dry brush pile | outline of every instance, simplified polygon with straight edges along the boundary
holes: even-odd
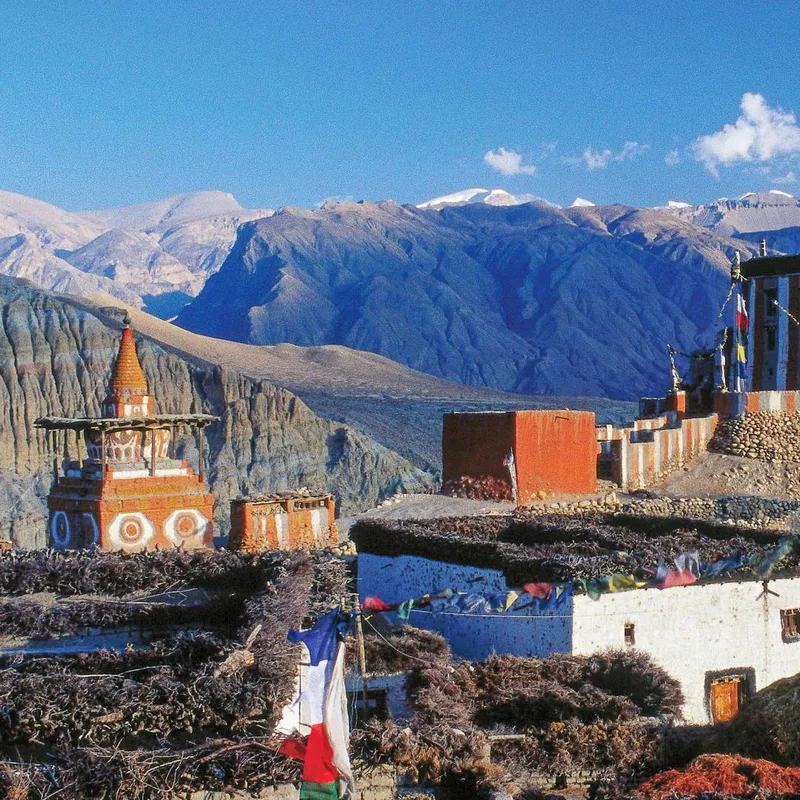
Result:
[[[219,620],[220,607],[212,604],[211,625],[195,619],[190,628],[172,629],[143,646],[129,647],[122,652],[103,650],[58,657],[14,656],[0,659],[0,742],[7,756],[22,747],[32,760],[26,767],[7,765],[0,780],[29,790],[28,797],[92,798],[167,797],[192,789],[256,788],[297,777],[298,765],[276,754],[271,738],[276,716],[293,691],[298,652],[286,639],[287,630],[311,623],[320,613],[330,610],[348,590],[348,576],[342,562],[322,555],[276,553],[252,556],[224,552],[196,554],[171,552],[139,555],[34,553],[24,557],[0,557],[0,581],[6,604],[16,602],[9,595],[46,591],[74,596],[90,592],[103,598],[89,602],[91,621],[116,625],[119,617],[96,612],[117,597],[125,601],[131,592],[163,592],[203,588],[223,593],[225,619]]]
[[[638,787],[632,796],[644,800],[674,800],[678,798],[697,800],[709,800],[713,798],[757,798],[761,800],[768,798],[787,798],[800,796],[800,769],[780,766],[769,761],[748,759],[741,756],[718,754],[698,756],[685,770],[670,770],[657,774]]]
[[[588,657],[553,655],[541,660],[498,655],[477,663],[459,662],[452,664],[440,655],[432,656],[428,664],[418,664],[408,677],[407,688],[415,712],[407,727],[375,721],[352,735],[356,757],[364,763],[387,760],[397,765],[413,780],[437,784],[459,797],[478,797],[490,787],[534,787],[541,778],[573,773],[598,774],[607,769],[623,770],[632,775],[652,773],[662,765],[665,735],[673,717],[679,716],[683,698],[678,684],[642,653],[611,651]]]
[[[715,561],[739,550],[747,556],[764,555],[775,547],[785,532],[762,530],[687,518],[594,513],[576,518],[553,515],[502,517],[493,516],[418,520],[360,520],[350,532],[359,551],[388,556],[411,555],[452,563],[476,565],[502,570],[509,585],[520,585],[532,581],[560,582],[575,578],[593,578],[618,572],[628,572],[645,576],[662,561],[669,563],[682,552],[697,550],[702,561]],[[773,575],[792,573],[800,567],[799,554],[792,554],[783,560]],[[746,568],[735,573],[740,578],[749,573]]]

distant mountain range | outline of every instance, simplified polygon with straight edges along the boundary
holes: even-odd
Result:
[[[758,251],[752,235],[760,213],[769,228],[783,226],[787,238],[800,222],[800,201],[770,192],[693,208],[677,204],[660,208],[578,205],[563,209],[540,201],[495,205],[498,193],[471,190],[415,207],[392,203],[342,203],[314,211],[284,209],[269,218],[243,225],[229,257],[196,299],[177,316],[176,324],[199,333],[251,343],[339,344],[379,353],[416,369],[470,384],[480,384],[517,392],[594,395],[627,398],[665,391],[667,379],[666,343],[685,349],[706,345],[713,339],[717,313],[729,281],[729,260],[738,248],[746,259]],[[748,239],[732,235],[747,222]]]
[[[29,279],[42,288],[83,297],[112,297],[137,307],[146,307],[160,316],[171,316],[202,288],[208,276],[217,270],[232,247],[238,224],[271,214],[270,209],[244,210],[230,194],[210,191],[185,194],[153,202],[109,211],[69,212],[43,202],[7,192],[0,192],[0,274]]]
[[[750,193],[734,200],[722,199],[696,207],[674,200],[662,207],[596,206],[580,197],[568,208],[499,190],[469,189],[409,207],[393,203],[327,203],[320,209],[244,210],[232,196],[218,192],[195,193],[115,211],[72,213],[17,195],[0,192],[0,273],[26,277],[44,288],[105,301],[110,297],[167,318],[177,313],[177,324],[193,332],[254,344],[341,345],[377,353],[416,369],[465,383],[528,393],[599,395],[628,399],[665,390],[667,342],[684,349],[709,343],[727,286],[729,259],[738,248],[746,259],[757,252],[759,238],[766,237],[772,252],[797,252],[800,244],[800,200],[784,192]]]

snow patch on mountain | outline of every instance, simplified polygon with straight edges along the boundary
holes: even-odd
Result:
[[[581,197],[576,197],[570,207],[576,208],[585,207],[595,207],[596,204],[588,200]]]
[[[88,298],[114,296],[134,306],[160,307],[151,298],[169,294],[168,301],[160,305],[172,314],[200,291],[207,278],[219,268],[232,246],[239,224],[272,215],[271,209],[245,209],[227,192],[208,191],[183,194],[148,203],[105,211],[69,212],[44,202],[8,192],[0,192],[0,240],[6,241],[0,257],[0,273],[30,279],[44,289],[69,293]]]
[[[528,193],[516,195],[502,189],[471,188],[443,196],[437,197],[417,205],[416,208],[439,210],[443,208],[473,204],[483,204],[493,206],[512,206],[521,205],[532,202],[539,202],[552,207],[558,207],[535,195]]]

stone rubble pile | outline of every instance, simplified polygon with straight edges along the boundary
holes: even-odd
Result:
[[[800,415],[780,412],[760,412],[733,418],[721,419],[709,449],[734,455],[769,461],[787,461],[800,462]]]
[[[759,529],[782,530],[789,529],[795,516],[800,517],[800,500],[790,500],[745,496],[733,496],[717,498],[650,497],[623,501],[612,491],[601,497],[571,502],[536,503],[525,507],[521,512],[526,516],[533,516],[556,513],[573,516],[579,516],[600,511],[608,513],[619,512],[628,514],[711,520],[744,527]]]
[[[800,509],[800,500],[783,500],[751,496],[730,496],[718,498],[676,498],[664,497],[635,500],[622,508],[624,512],[636,514],[713,520],[744,527],[781,530],[789,528],[794,517]]]

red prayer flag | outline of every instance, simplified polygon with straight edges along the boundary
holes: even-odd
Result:
[[[307,747],[305,742],[299,739],[293,738],[287,738],[282,743],[278,751],[281,754],[300,761],[304,761],[305,759]]]
[[[683,571],[673,570],[669,570],[663,582],[663,589],[680,586],[684,586],[693,584],[697,581],[697,577],[689,570]]]
[[[540,582],[538,583],[527,583],[522,586],[523,590],[535,598],[543,600],[547,600],[550,596],[553,586],[549,583]]]
[[[333,764],[333,751],[326,733],[324,723],[312,725],[306,748],[306,752],[303,769],[303,780],[315,783],[329,783],[335,781],[339,778],[339,773]]]
[[[366,596],[360,605],[363,611],[379,612],[392,610],[397,607],[386,603],[376,596]]]

